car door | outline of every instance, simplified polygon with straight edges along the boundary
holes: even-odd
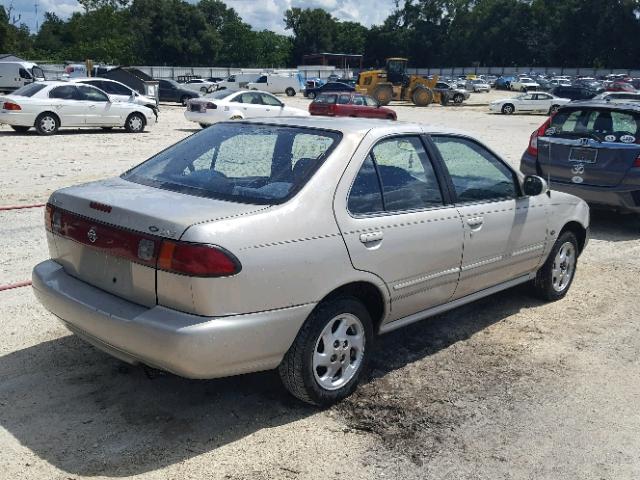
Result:
[[[159,80],[159,101],[178,101],[178,91],[176,86],[170,82],[166,80]]]
[[[457,284],[462,252],[463,230],[459,213],[449,199],[447,190],[443,189],[440,165],[432,161],[419,134],[410,134],[379,139],[369,136],[365,138],[356,153],[336,192],[335,213],[354,268],[375,274],[385,282],[392,298],[390,322],[446,302],[453,296]]]
[[[533,96],[532,104],[533,106],[532,111],[539,112],[545,112],[545,113],[549,111],[551,107],[552,97],[546,94],[541,93],[531,95]]]
[[[535,108],[534,94],[526,94],[519,97],[516,105],[516,109],[522,112],[529,112],[534,111],[536,107]]]
[[[264,116],[262,101],[258,92],[245,92],[238,95],[232,99],[232,102],[239,104],[238,109],[244,118],[248,118]]]
[[[69,84],[53,88],[49,93],[49,98],[51,103],[51,107],[60,119],[62,126],[83,126],[86,122],[86,117],[89,113],[78,90],[76,85]]]
[[[120,121],[121,109],[117,107],[123,104],[113,104],[105,93],[98,89],[88,85],[77,85],[81,96],[81,101],[87,110],[85,121],[86,126],[116,126],[124,123],[124,120]]]
[[[459,285],[455,293],[455,299],[521,277],[537,270],[541,260],[547,238],[547,196],[528,197],[522,195],[517,175],[507,164],[475,140],[463,136],[449,135],[432,135],[431,137],[451,180],[450,187],[455,195],[456,206],[463,222],[464,232],[464,248]]]
[[[369,113],[365,103],[364,96],[360,94],[354,94],[352,100],[352,111],[351,116],[362,117],[370,117]]]
[[[340,116],[349,116],[352,112],[352,94],[345,92],[336,95],[335,111],[335,115]]]
[[[262,104],[264,107],[264,111],[263,116],[270,116],[268,117],[281,116],[287,113],[285,110],[284,104],[278,99],[274,96],[267,93],[260,93],[259,95],[261,99]]]

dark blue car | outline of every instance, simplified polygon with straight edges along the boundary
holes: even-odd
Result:
[[[607,103],[599,101],[571,102],[561,109],[532,134],[529,146],[523,155],[520,168],[524,174],[534,174],[549,180],[551,188],[578,196],[593,205],[611,208],[624,212],[640,214],[640,105]]]
[[[341,82],[329,82],[321,86],[314,88],[306,89],[304,92],[304,96],[313,99],[318,95],[323,92],[336,92],[345,91],[350,92],[355,91],[355,87]]]

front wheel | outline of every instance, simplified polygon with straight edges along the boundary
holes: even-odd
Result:
[[[286,95],[290,97],[295,96],[296,94],[295,88],[289,87],[285,90]]]
[[[140,133],[144,131],[146,120],[141,113],[133,112],[135,113],[130,114],[125,123],[125,130],[130,133]]]
[[[356,388],[369,359],[373,340],[373,327],[369,313],[362,303],[354,297],[341,297],[320,304],[306,320],[293,343],[285,355],[279,367],[279,374],[286,389],[297,398],[307,403],[320,406],[331,405],[349,396]]]
[[[462,104],[464,100],[464,96],[462,94],[458,93],[453,98],[455,104]]]
[[[507,104],[502,107],[502,113],[506,115],[511,115],[514,111],[515,109],[513,105],[511,104]]]
[[[571,231],[564,231],[556,241],[544,265],[537,273],[533,284],[535,295],[544,300],[551,301],[555,301],[564,297],[568,291],[573,281],[577,265],[578,251],[578,245],[576,237]]]
[[[309,92],[307,96],[311,99],[315,99],[316,95],[316,93],[314,92]]]
[[[180,102],[182,105],[183,106],[187,106],[187,104],[190,99],[191,98],[187,95],[185,95],[180,98]]]

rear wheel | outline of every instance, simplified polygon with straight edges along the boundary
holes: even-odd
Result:
[[[21,133],[25,133],[32,127],[25,126],[11,126],[12,129],[17,132]]]
[[[508,115],[512,114],[515,110],[514,106],[511,104],[505,104],[502,108],[502,110],[501,110],[503,114]]]
[[[564,231],[556,241],[544,265],[537,273],[534,282],[534,289],[536,296],[544,300],[551,301],[555,301],[564,297],[568,291],[573,281],[577,265],[578,251],[578,245],[576,237],[571,231]]]
[[[309,92],[307,96],[311,99],[315,99],[316,95],[316,93],[314,92]]]
[[[126,131],[130,133],[141,133],[144,129],[146,124],[146,120],[143,115],[137,112],[133,112],[135,113],[130,114],[126,121],[124,126]]]
[[[38,134],[47,136],[55,134],[59,130],[60,122],[57,116],[52,113],[46,112],[41,114],[36,118],[35,125]]]
[[[387,85],[381,85],[376,87],[373,91],[372,95],[375,100],[381,105],[388,105],[393,98],[393,90],[391,86]]]
[[[427,88],[423,87],[417,87],[412,94],[412,100],[415,105],[420,106],[427,106],[433,102],[433,94],[431,90]]]
[[[286,95],[291,97],[296,95],[296,92],[294,88],[290,87],[288,87],[285,91]]]
[[[340,297],[320,304],[306,320],[293,343],[279,366],[279,373],[284,385],[291,394],[303,401],[311,404],[323,406],[335,403],[347,397],[355,390],[369,359],[373,340],[373,327],[368,311],[360,301],[352,297]]]

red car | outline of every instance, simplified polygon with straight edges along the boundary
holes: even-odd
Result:
[[[606,87],[606,91],[615,92],[634,92],[636,91],[633,85],[629,83],[625,82],[614,82]]]
[[[396,120],[397,118],[395,111],[379,105],[376,100],[368,96],[353,92],[324,92],[317,96],[309,106],[310,115],[361,117]]]

